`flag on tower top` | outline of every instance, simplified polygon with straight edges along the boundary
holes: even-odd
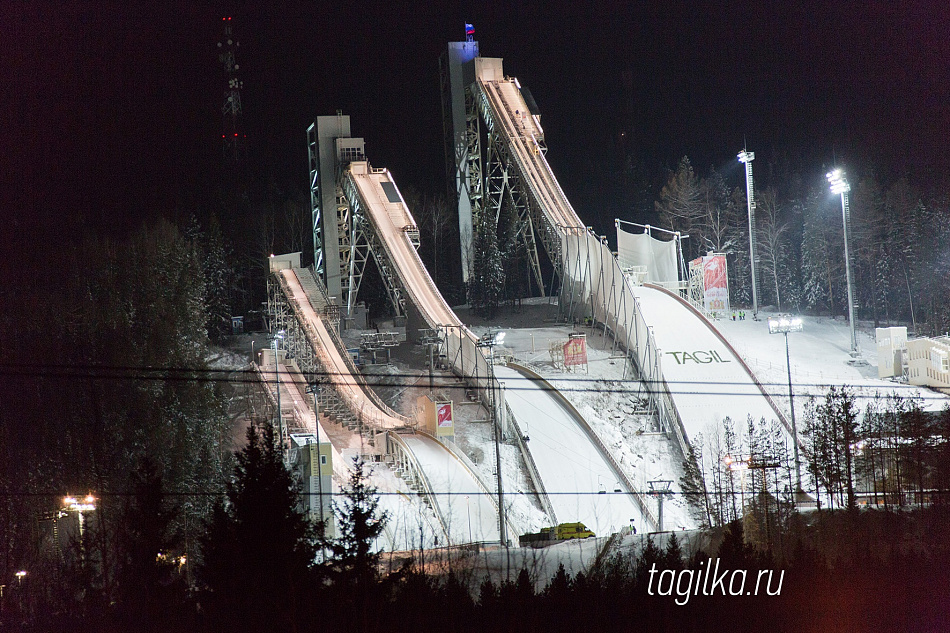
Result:
[[[469,23],[465,23],[465,29],[466,37],[467,41],[472,41],[475,31],[473,25]]]

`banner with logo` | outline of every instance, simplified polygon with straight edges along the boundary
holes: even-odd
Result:
[[[453,426],[453,402],[448,402],[446,403],[439,403],[436,405],[437,409],[437,423],[439,428],[449,427]]]
[[[582,335],[578,336],[574,336],[567,342],[563,345],[564,366],[586,365],[588,362],[586,348],[586,336]]]
[[[725,254],[716,254],[703,257],[704,297],[704,307],[709,312],[726,312],[730,311],[726,258]]]

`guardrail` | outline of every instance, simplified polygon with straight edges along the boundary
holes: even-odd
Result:
[[[402,457],[405,461],[412,469],[423,490],[423,494],[428,499],[428,504],[438,520],[444,534],[448,537],[448,530],[446,522],[435,496],[431,484],[411,450],[397,432],[389,431],[386,436],[390,442],[390,446],[399,450]]]

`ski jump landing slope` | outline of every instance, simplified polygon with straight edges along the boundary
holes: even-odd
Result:
[[[498,515],[493,502],[474,481],[473,477],[455,456],[438,442],[427,436],[417,434],[403,437],[428,478],[442,511],[449,542],[453,544],[499,540]],[[509,535],[509,539],[518,537]]]
[[[763,392],[753,375],[732,347],[725,343],[709,321],[679,297],[659,287],[644,285],[633,288],[643,314],[653,331],[661,361],[663,374],[688,438],[693,439],[700,433],[707,433],[707,427],[719,425],[726,416],[742,426],[750,415],[755,421],[776,419],[785,424],[784,416],[779,413],[770,399]]]
[[[506,382],[506,400],[517,418],[532,420],[530,438],[531,454],[546,487],[559,523],[581,521],[598,536],[607,536],[633,523],[641,529],[650,528],[627,490],[624,494],[617,494],[614,490],[625,488],[605,457],[589,439],[572,413],[542,385],[507,367],[495,366],[496,376]]]

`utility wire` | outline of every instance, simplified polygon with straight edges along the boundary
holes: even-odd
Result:
[[[0,378],[61,378],[99,380],[121,380],[244,384],[276,384],[277,380],[266,376],[275,373],[273,369],[232,369],[169,367],[132,367],[97,365],[15,364],[0,363]],[[569,376],[546,377],[546,381],[557,382],[556,386],[541,385],[527,377],[507,378],[503,380],[508,391],[533,390],[568,392],[588,392],[594,384],[598,393],[629,393],[637,391],[638,384],[653,387],[666,385],[672,394],[745,396],[760,397],[758,390],[741,391],[699,390],[690,387],[711,387],[716,386],[754,388],[752,383],[707,380],[699,381],[673,380],[660,381]],[[427,372],[399,372],[383,374],[361,374],[362,380],[352,384],[374,387],[400,387],[386,380],[417,380],[428,376]],[[351,374],[321,371],[301,373],[318,380],[302,381],[282,369],[280,383],[308,387],[315,383],[332,387],[332,378],[354,378]],[[794,387],[821,389],[840,384],[839,379],[825,382],[796,382]],[[760,382],[762,388],[773,388],[779,397],[787,387],[787,382]],[[948,401],[947,397],[936,394],[916,393],[915,397],[926,402]],[[886,387],[888,391],[919,391],[922,387],[908,384],[893,384]],[[882,390],[885,386],[850,384],[855,390]],[[465,384],[453,385],[439,385],[440,389],[464,389]],[[857,397],[867,399],[874,397],[860,392]]]

